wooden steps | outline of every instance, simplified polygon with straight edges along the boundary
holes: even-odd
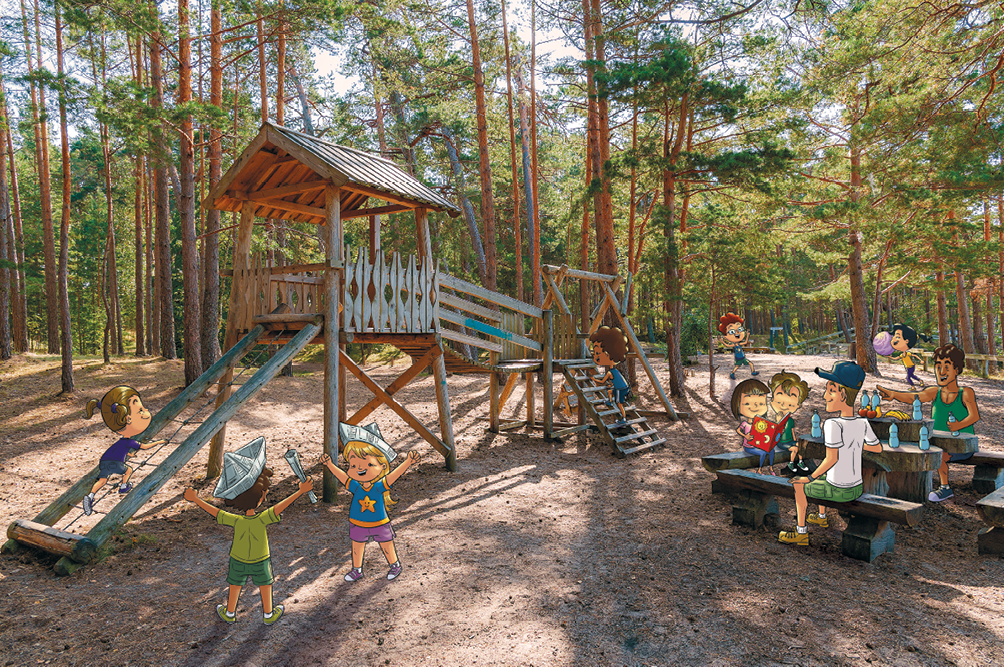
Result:
[[[595,429],[611,448],[615,455],[621,458],[664,444],[665,440],[657,436],[657,431],[649,426],[647,417],[640,414],[630,405],[625,405],[626,420],[622,422],[620,410],[612,404],[607,408],[609,398],[606,385],[600,384],[592,377],[597,367],[590,359],[575,359],[556,362],[561,368],[567,385],[577,397],[593,424],[576,426],[555,431],[554,436],[559,437],[587,429]]]

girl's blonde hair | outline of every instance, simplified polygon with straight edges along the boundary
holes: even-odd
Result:
[[[87,402],[85,409],[85,417],[89,420],[98,408],[106,425],[114,432],[118,432],[125,428],[127,424],[126,420],[130,412],[128,402],[133,396],[139,396],[139,392],[131,387],[123,385],[109,390],[100,401],[92,399]]]
[[[370,456],[376,457],[383,468],[383,473],[373,481],[375,483],[383,479],[389,473],[389,462],[383,452],[373,444],[360,441],[349,441],[344,446],[342,452],[343,457],[347,462],[350,457],[363,458]],[[391,499],[389,490],[385,490],[384,495],[384,500],[385,506],[389,507],[397,503]]]

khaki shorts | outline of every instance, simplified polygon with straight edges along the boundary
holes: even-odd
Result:
[[[839,503],[848,502],[855,500],[863,494],[863,483],[849,488],[838,487],[834,486],[826,481],[826,476],[824,475],[818,479],[803,486],[807,497]]]

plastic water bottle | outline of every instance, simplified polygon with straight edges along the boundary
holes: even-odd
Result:
[[[820,426],[821,420],[818,414],[818,410],[814,410],[813,415],[811,419],[811,436],[817,438],[822,436],[822,432]]]
[[[877,390],[872,394],[871,403],[871,410],[872,410],[880,414],[881,396]]]
[[[889,430],[889,446],[892,448],[898,448],[900,443],[898,436],[898,427],[895,423],[891,423]]]
[[[947,420],[950,425],[953,424],[957,421],[953,413],[950,412]],[[956,430],[951,430],[952,427],[950,426],[951,434],[954,436],[958,436],[960,432]]]
[[[919,448],[922,450],[927,450],[930,448],[929,433],[926,425],[922,425],[920,431],[920,435]]]
[[[919,421],[923,419],[921,403],[919,397],[920,396],[915,396],[913,403],[913,412],[912,419],[915,421]]]
[[[869,396],[867,390],[863,390],[861,393],[861,410],[869,410]]]

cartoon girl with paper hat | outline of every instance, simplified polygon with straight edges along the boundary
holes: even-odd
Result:
[[[395,537],[386,509],[395,503],[390,496],[389,489],[419,458],[419,453],[410,451],[401,464],[390,471],[390,464],[398,455],[384,439],[376,423],[363,427],[339,423],[339,434],[343,447],[342,454],[348,466],[347,472],[337,467],[327,454],[321,455],[321,462],[353,495],[349,516],[350,528],[349,535],[352,542],[352,568],[344,577],[345,581],[354,582],[363,577],[362,565],[365,546],[371,538],[379,544],[390,566],[387,575],[388,581],[397,578],[403,570],[393,542]]]
[[[272,605],[272,572],[266,526],[280,522],[282,514],[298,497],[312,489],[312,480],[308,477],[299,484],[297,491],[261,514],[255,512],[266,500],[271,482],[272,471],[266,467],[265,440],[260,437],[234,452],[225,452],[223,472],[214,491],[214,496],[223,499],[226,506],[236,508],[242,514],[233,514],[219,509],[203,501],[193,488],[186,488],[183,498],[194,503],[215,518],[218,524],[234,527],[227,580],[229,587],[227,604],[217,604],[216,610],[221,619],[228,623],[236,623],[236,607],[241,589],[249,575],[259,588],[263,607],[263,622],[269,626],[280,618],[284,610],[283,605]]]

